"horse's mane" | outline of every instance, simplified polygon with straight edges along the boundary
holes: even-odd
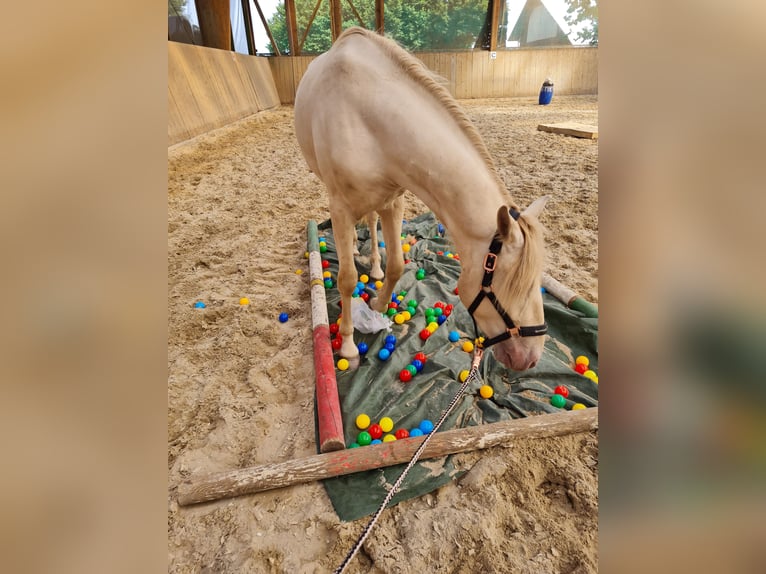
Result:
[[[393,40],[376,33],[360,27],[351,27],[344,31],[338,39],[339,41],[348,36],[357,34],[365,36],[376,43],[409,77],[427,90],[448,112],[477,151],[492,175],[502,192],[506,189],[496,170],[493,159],[489,153],[483,140],[473,124],[464,111],[447,89],[438,80],[438,76],[428,69],[422,61],[418,59]]]
[[[465,112],[435,74],[418,59],[393,40],[360,27],[350,27],[342,33],[338,41],[352,35],[363,35],[378,45],[384,54],[388,55],[412,80],[424,87],[451,116],[483,160],[502,193],[506,191],[505,185],[498,175],[494,162],[484,142],[476,128]],[[512,279],[500,286],[498,295],[509,300],[525,300],[532,288],[536,287],[540,279],[539,271],[543,262],[542,228],[537,220],[532,221],[522,216],[517,220],[525,238],[525,245],[515,273],[511,275]],[[511,201],[510,206],[519,211],[519,207]]]

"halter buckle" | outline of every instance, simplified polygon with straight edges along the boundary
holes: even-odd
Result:
[[[521,337],[519,328],[521,327],[515,326],[513,328],[509,328],[505,330],[511,338]]]
[[[495,269],[497,259],[497,255],[493,253],[489,252],[485,255],[484,264],[484,270],[488,272],[493,272]]]

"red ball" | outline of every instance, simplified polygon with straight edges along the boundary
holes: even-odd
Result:
[[[426,357],[424,353],[420,352],[414,356],[414,359],[421,361],[423,363],[427,362],[426,361]]]
[[[342,342],[342,338],[339,334],[336,338],[332,340],[331,345],[333,349],[333,350],[338,351],[341,349]]]
[[[366,292],[362,292],[360,296],[365,302],[368,302],[370,297],[368,293]]]
[[[560,386],[555,387],[554,392],[556,394],[558,394],[566,398],[569,396],[569,392],[568,388],[562,385],[558,385]]]
[[[454,290],[454,294],[457,295],[459,294],[458,287],[456,286]]]
[[[335,335],[339,333],[339,329],[340,327],[338,323],[334,323],[330,324],[329,329],[331,334]]]
[[[325,268],[325,269],[330,267],[330,264],[328,260],[323,260],[322,263],[322,267]]]
[[[367,432],[371,435],[372,439],[379,439],[382,437],[383,433],[382,429],[379,424],[373,424],[368,427]]]
[[[388,305],[388,308],[391,309],[391,308],[395,309],[398,307],[398,303],[392,302],[391,301]]]
[[[434,308],[439,308],[444,309],[445,307],[445,303],[440,301],[438,301],[434,304]]]
[[[395,437],[399,440],[409,437],[409,433],[407,429],[401,428],[397,430],[396,429],[395,433]]]
[[[582,374],[589,369],[589,366],[582,363],[576,365],[575,366],[574,370],[580,374]]]
[[[443,255],[444,252],[442,251],[437,251],[437,255],[441,255],[439,256]]]
[[[412,379],[412,375],[410,371],[406,369],[404,369],[400,371],[399,377],[402,382],[408,382]]]
[[[431,332],[427,329],[424,329],[420,331],[419,335],[421,339],[425,341],[426,340],[431,336]]]

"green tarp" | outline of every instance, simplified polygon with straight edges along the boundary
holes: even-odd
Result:
[[[411,320],[375,334],[355,333],[355,343],[366,342],[369,348],[356,371],[336,371],[343,419],[346,444],[354,442],[359,431],[355,424],[356,415],[366,413],[374,423],[386,416],[393,419],[396,428],[414,429],[424,418],[436,422],[460,387],[459,372],[470,368],[471,354],[462,350],[462,343],[475,338],[473,322],[454,291],[461,268],[460,261],[445,255],[454,249],[433,214],[426,213],[404,223],[402,233],[419,239],[407,255],[410,259],[394,293],[406,292],[405,300],[415,299],[418,303],[417,312]],[[510,371],[497,361],[491,352],[485,353],[481,366],[482,381],[473,383],[439,431],[559,411],[548,402],[556,385],[564,385],[570,390],[565,409],[578,402],[590,408],[597,405],[599,385],[573,371],[574,357],[587,355],[593,370],[597,371],[597,320],[570,309],[548,294],[544,294],[545,317],[550,329],[543,355],[535,368],[521,373]],[[347,522],[374,512],[405,466],[398,465],[325,480],[324,484],[339,517]],[[392,504],[433,491],[458,475],[449,456],[419,463],[412,469]],[[453,312],[426,342],[418,334],[426,325],[424,311],[438,301],[455,306]],[[337,259],[330,221],[319,224],[319,235],[328,244],[322,259],[329,261],[333,280],[337,275]],[[369,231],[364,227],[358,227],[360,257],[356,259],[358,274],[369,274],[370,268],[365,263],[370,252]],[[426,353],[427,360],[422,371],[405,384],[399,380],[399,372],[409,364],[418,352]],[[326,291],[330,323],[340,315],[339,294],[334,285]],[[378,354],[388,333],[396,336],[396,348],[387,361],[380,361]],[[482,399],[477,390],[482,384],[489,384],[495,392],[491,399]],[[449,342],[450,330],[461,334],[458,342]],[[426,275],[421,281],[416,278],[417,269],[425,269]],[[375,291],[367,287],[367,292],[374,296]]]

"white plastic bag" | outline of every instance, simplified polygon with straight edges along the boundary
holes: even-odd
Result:
[[[370,308],[364,300],[359,297],[352,298],[351,313],[354,328],[365,334],[376,333],[384,329],[391,331],[392,321],[386,316]]]

